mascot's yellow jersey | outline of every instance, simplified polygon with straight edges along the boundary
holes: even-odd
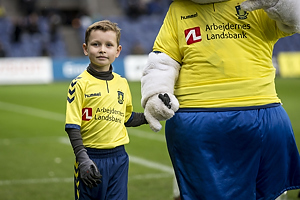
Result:
[[[115,73],[113,73],[114,78],[111,80],[101,80],[94,77],[86,71],[85,71],[70,83],[69,87],[67,107],[66,110],[66,128],[75,128],[80,129],[83,141],[84,147],[103,149],[113,148],[121,145],[129,143],[129,139],[127,131],[124,124],[130,118],[133,108],[130,90],[126,79]]]
[[[280,103],[280,99],[277,96],[274,83],[275,73],[275,69],[272,63],[272,53],[274,45],[279,38],[289,35],[280,31],[276,25],[275,21],[271,20],[263,10],[259,10],[251,12],[244,12],[240,7],[241,0],[232,0],[219,3],[200,5],[187,0],[175,0],[171,5],[165,19],[154,45],[153,50],[163,52],[181,64],[181,70],[176,84],[174,93],[179,100],[181,108],[199,107],[208,108],[258,106],[273,103]]]

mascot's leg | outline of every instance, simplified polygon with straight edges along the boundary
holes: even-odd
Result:
[[[167,145],[179,186],[182,200],[209,199],[220,199],[224,200],[241,199],[253,200],[258,199],[275,199],[283,192],[290,189],[300,189],[300,159],[293,134],[288,117],[282,107],[278,106],[273,108],[235,112],[185,112],[177,111],[173,118],[169,119],[166,124],[166,135]]]
[[[213,113],[210,114],[198,112],[193,113],[177,112],[174,117],[168,120],[166,124],[166,134],[167,146],[177,179],[179,183],[180,193],[182,200],[209,199],[220,199],[224,200],[240,199],[255,200],[255,176],[254,172],[259,165],[259,160],[255,152],[258,146],[253,140],[252,136],[242,141],[236,141],[239,137],[238,132],[232,130],[232,135],[224,133],[228,130],[231,131],[232,127],[237,127],[232,125],[233,118],[228,118],[225,122],[223,116],[218,116],[214,117]],[[243,159],[240,159],[240,152],[249,142],[252,146],[252,149],[244,155]],[[246,159],[251,165],[243,165]],[[239,169],[234,166],[242,166]],[[221,119],[217,124],[217,119]],[[235,148],[230,148],[235,146],[239,145]]]

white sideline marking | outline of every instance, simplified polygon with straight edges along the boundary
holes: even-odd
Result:
[[[129,161],[133,163],[137,164],[150,168],[155,169],[171,174],[173,174],[173,168],[166,165],[161,164],[156,162],[150,161],[136,156],[130,155],[129,156]],[[64,144],[70,144],[69,139],[66,137],[60,137],[60,142]]]
[[[0,109],[12,112],[14,112],[29,115],[33,116],[40,117],[47,119],[50,119],[56,121],[60,121],[60,122],[65,120],[65,115],[53,112],[43,110],[35,108],[8,103],[2,102],[0,102]]]
[[[4,110],[11,111],[18,113],[40,117],[57,121],[63,122],[65,119],[65,115],[53,112],[43,110],[30,107],[13,104],[10,103],[0,102],[0,109]],[[129,161],[146,167],[159,170],[165,172],[169,174],[173,174],[173,168],[156,162],[151,161],[135,156],[129,155]],[[139,137],[158,141],[165,142],[165,139],[163,135],[156,134],[138,130],[130,129],[129,135],[133,135]],[[25,180],[28,183],[35,183],[35,181],[39,181],[39,183],[45,181],[54,182],[58,181],[63,182],[69,179],[50,178],[52,179],[31,179]],[[16,138],[12,139],[0,139],[0,145],[1,143],[9,145],[12,140],[15,142],[19,140]],[[68,137],[58,137],[59,142],[66,144],[70,144]],[[33,138],[31,142],[42,140],[39,136],[38,138]],[[22,183],[23,180],[16,180],[15,183]],[[0,186],[6,183],[5,181],[0,181]],[[24,138],[20,141],[24,142]]]
[[[3,102],[0,101],[0,109],[12,112],[24,114],[33,116],[40,117],[47,119],[50,119],[55,121],[64,122],[65,120],[65,115],[62,114],[44,110],[31,107],[14,104]],[[129,135],[133,135],[139,137],[158,141],[165,142],[165,139],[163,135],[153,133],[149,132],[132,129],[128,129]]]
[[[0,180],[0,186],[4,185],[8,185],[25,184],[34,184],[47,183],[51,183],[66,182],[66,183],[74,181],[74,179],[72,178],[46,178],[42,179],[31,179],[15,180]]]
[[[164,135],[163,135],[156,133],[149,132],[145,131],[143,131],[136,129],[131,129],[133,128],[129,129],[128,128],[129,135],[137,136],[138,137],[147,139],[154,140],[161,142],[166,142]]]
[[[166,173],[173,174],[173,168],[166,165],[161,164],[156,162],[151,161],[138,157],[130,155],[129,156],[129,160],[130,162],[145,166],[150,168],[155,169],[166,172]]]
[[[45,178],[41,179],[32,179],[14,180],[0,180],[0,186],[11,185],[22,185],[27,184],[25,185],[32,184],[39,184],[58,183],[70,183],[74,181],[74,179],[72,178]],[[158,173],[156,174],[147,174],[139,175],[129,176],[129,180],[136,180],[155,179],[167,178],[174,177],[168,173]]]

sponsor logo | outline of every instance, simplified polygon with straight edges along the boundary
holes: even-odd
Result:
[[[207,40],[224,39],[247,39],[248,37],[247,33],[246,31],[251,29],[251,28],[250,24],[234,24],[228,23],[216,24],[214,23],[210,25],[207,24],[205,30],[207,33],[206,38]]]
[[[198,42],[202,41],[202,35],[201,37],[200,27],[196,27],[188,29],[187,29],[184,31],[187,44],[188,45]]]
[[[94,117],[95,120],[103,120],[113,122],[122,123],[122,120],[124,120],[125,113],[124,113],[121,111],[117,110],[114,108],[108,108],[102,107],[104,108],[97,108]]]
[[[82,111],[82,120],[84,121],[88,121],[92,119],[92,108],[83,108]]]

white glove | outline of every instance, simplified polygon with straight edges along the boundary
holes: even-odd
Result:
[[[175,112],[179,109],[179,103],[175,96],[174,95],[169,93],[166,93],[170,100],[169,104],[169,108],[166,103],[158,96],[163,94],[156,94],[150,97],[147,102],[145,107],[144,114],[146,119],[149,124],[151,129],[156,132],[160,130],[161,130],[162,126],[159,121],[163,121],[169,119],[174,116]]]
[[[279,28],[281,30],[288,33],[293,33],[297,32],[300,33],[300,14],[299,10],[300,6],[300,0],[248,0],[241,3],[241,8],[246,11],[252,11],[260,9],[263,9],[267,13],[270,18],[276,21]]]
[[[151,52],[149,55],[146,68],[144,70],[143,75],[141,80],[142,86],[142,98],[141,102],[143,107],[145,108],[144,114],[146,119],[149,124],[151,129],[156,132],[160,130],[162,126],[159,121],[170,119],[175,113],[179,108],[179,104],[177,99],[173,94],[175,81],[177,80],[180,68],[180,64],[164,53],[157,53]],[[165,93],[170,97],[170,103],[171,107],[169,109],[166,105],[158,96],[160,94],[164,95]]]

